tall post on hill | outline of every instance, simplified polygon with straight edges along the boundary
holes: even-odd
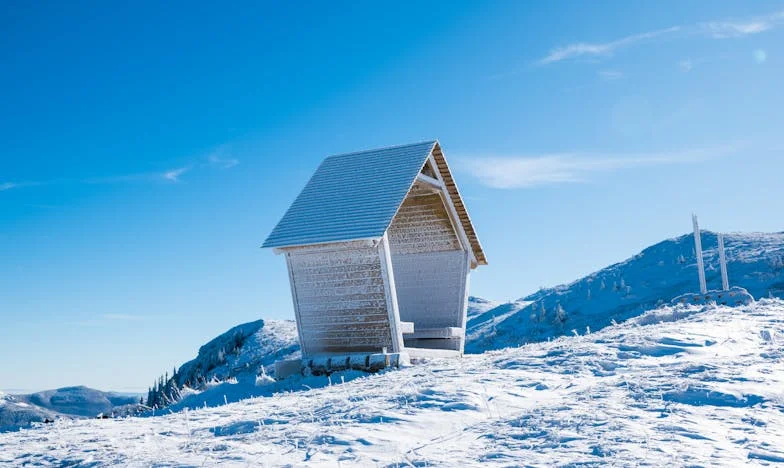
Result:
[[[722,288],[725,292],[729,290],[729,286],[727,268],[725,251],[724,244],[724,238],[723,234],[719,233],[718,236],[718,246],[720,263],[722,283]]]
[[[707,289],[702,250],[700,232],[696,214],[692,214],[693,222],[695,246],[695,250],[697,259],[697,263],[701,294],[707,294]]]

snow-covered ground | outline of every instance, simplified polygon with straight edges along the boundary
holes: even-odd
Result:
[[[666,303],[677,296],[699,291],[693,235],[684,235],[652,245],[629,259],[602,269],[572,283],[544,289],[511,303],[500,305],[476,316],[468,316],[466,351],[472,353],[541,341],[568,334],[575,330],[581,333],[588,327],[596,331],[615,321],[620,322]],[[772,296],[784,298],[784,233],[733,233],[725,236],[730,284],[744,288],[756,298]],[[716,233],[703,230],[702,243],[705,253],[706,276],[709,288],[717,288],[721,286]]]
[[[438,361],[341,382],[341,375],[331,375],[333,385],[309,390],[295,380],[288,384],[301,390],[253,398],[222,406],[144,418],[63,421],[27,430],[0,435],[0,464],[37,464],[205,465],[272,466],[280,465],[371,466],[539,465],[611,464],[616,465],[739,465],[784,462],[784,301],[767,299],[746,307],[663,307],[598,332],[468,356],[461,360]]]

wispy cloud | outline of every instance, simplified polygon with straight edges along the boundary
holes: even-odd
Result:
[[[5,182],[0,184],[0,192],[7,191],[20,188],[42,185],[44,184],[40,182]]]
[[[761,49],[757,49],[753,51],[752,55],[754,60],[757,64],[761,64],[765,62],[767,59],[767,54],[765,50]]]
[[[239,165],[239,160],[229,154],[228,145],[221,145],[205,156],[201,156],[185,160],[183,165],[164,170],[109,175],[78,178],[67,178],[29,182],[10,181],[0,182],[0,192],[2,192],[29,186],[50,185],[76,185],[81,184],[102,185],[136,183],[167,183],[172,184],[182,182],[184,175],[191,172],[229,169]]]
[[[547,55],[535,62],[539,65],[546,65],[558,62],[583,58],[602,58],[611,57],[617,50],[648,41],[660,39],[678,34],[682,37],[693,35],[705,36],[715,39],[737,38],[760,33],[771,30],[784,24],[784,10],[743,19],[732,19],[712,21],[698,23],[687,26],[674,26],[662,29],[630,35],[615,40],[604,42],[578,42],[551,49]]]
[[[218,148],[207,156],[207,160],[209,165],[215,167],[223,169],[228,169],[233,167],[239,164],[239,160],[235,158],[228,155],[228,147],[224,145]]]
[[[180,182],[180,176],[190,170],[190,167],[181,167],[179,168],[172,169],[163,173],[162,176],[164,179],[173,182]]]
[[[740,146],[732,145],[723,147],[696,149],[672,152],[633,154],[566,153],[513,157],[481,157],[460,160],[460,167],[475,176],[485,186],[501,189],[528,188],[547,185],[567,183],[585,182],[597,174],[648,167],[698,163],[725,156],[736,151]]]
[[[569,60],[584,57],[593,57],[612,56],[616,50],[625,47],[641,42],[677,32],[681,29],[678,25],[669,28],[637,34],[631,35],[612,41],[600,43],[590,43],[582,42],[554,48],[543,58],[538,61],[538,64],[544,65],[565,60]]]
[[[697,24],[698,31],[716,39],[735,38],[759,33],[770,30],[784,23],[784,10],[772,13],[747,19],[735,20],[712,21]]]

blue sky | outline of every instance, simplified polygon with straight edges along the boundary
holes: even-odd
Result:
[[[164,370],[193,357],[202,343],[236,324],[261,318],[293,318],[284,260],[258,248],[324,155],[438,138],[452,167],[491,264],[472,275],[472,294],[498,300],[513,299],[580,276],[627,257],[660,240],[687,232],[695,210],[706,228],[728,231],[782,231],[780,200],[784,199],[781,108],[784,103],[784,2],[708,2],[592,3],[466,2],[274,6],[252,1],[227,4],[8,4],[0,20],[0,389],[39,389],[82,384],[104,389],[139,390]]]

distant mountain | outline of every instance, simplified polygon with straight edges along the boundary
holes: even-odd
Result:
[[[101,414],[109,415],[116,414],[130,414],[138,411],[139,396],[100,391],[82,386],[68,387],[29,394],[19,395],[0,394],[0,432],[27,427],[33,423],[60,418],[88,418],[95,417]]]
[[[576,333],[581,334],[604,327],[615,321],[620,322],[669,301],[678,295],[699,291],[693,235],[687,234],[649,247],[628,260],[608,267],[569,284],[541,290],[511,303],[502,304],[483,313],[468,318],[466,352],[475,353],[549,339],[558,336]],[[725,241],[730,285],[744,287],[757,299],[764,297],[784,297],[784,233],[725,234]],[[717,246],[717,234],[703,230],[702,239],[708,287],[718,289],[721,285]]]

